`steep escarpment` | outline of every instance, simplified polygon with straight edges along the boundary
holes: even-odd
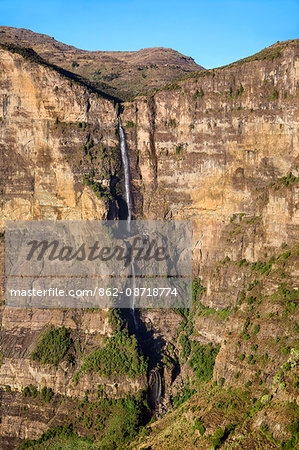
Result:
[[[33,63],[16,54],[1,50],[1,73],[0,96],[2,105],[0,118],[1,148],[1,226],[3,230],[5,219],[77,219],[89,218],[93,219],[107,217],[110,208],[111,215],[117,215],[120,190],[116,193],[117,183],[120,179],[120,157],[118,149],[118,139],[116,134],[117,118],[113,103],[89,92],[87,88],[38,63]]]
[[[261,188],[292,170],[296,165],[298,138],[296,131],[298,126],[296,111],[298,98],[298,41],[283,46],[279,57],[262,60],[255,60],[201,73],[185,81],[178,82],[166,90],[161,90],[150,98],[141,98],[132,103],[125,104],[122,123],[127,126],[127,136],[133,159],[137,152],[141,176],[136,181],[136,185],[141,184],[144,216],[154,218],[189,218],[193,221],[196,241],[200,239],[202,248],[198,246],[196,253],[202,252],[202,261],[206,259],[205,253],[209,246],[209,234],[212,238],[216,249],[222,221],[226,222],[234,212],[255,213],[255,203],[252,198],[256,188]],[[154,110],[155,114],[154,126],[152,119]]]
[[[234,436],[227,442],[243,449],[240,435],[257,435],[243,445],[253,448],[261,437],[261,429],[266,431],[267,446],[271,437],[275,449],[283,441],[296,442],[290,429],[298,414],[296,369],[298,354],[297,272],[294,266],[299,254],[296,245],[298,233],[298,41],[289,41],[275,46],[243,61],[180,81],[148,98],[141,98],[125,106],[123,115],[132,161],[138,160],[138,170],[132,184],[143,200],[143,215],[150,218],[167,219],[191,219],[193,226],[193,254],[195,282],[194,303],[187,317],[180,310],[181,322],[176,336],[165,340],[163,373],[166,387],[162,412],[189,398],[195,391],[199,391],[195,400],[176,414],[151,427],[150,436],[144,445],[159,448],[177,445],[177,435],[192,448],[211,448],[216,430],[222,428],[222,443],[229,436]],[[247,424],[220,405],[214,411],[200,386],[211,378],[218,387],[216,398],[229,394],[223,406],[239,393],[231,388],[247,391],[249,398],[262,401],[255,406],[247,404],[244,413],[253,417]],[[160,336],[160,319],[158,313],[151,323],[154,334]],[[205,414],[191,414],[195,403],[204,401]],[[194,432],[191,440],[186,434],[191,425]],[[176,424],[182,412],[182,424]],[[213,371],[206,371],[210,361]],[[202,441],[203,428],[208,431]]]
[[[191,310],[136,310],[138,324],[137,340],[132,319],[127,312],[96,310],[21,310],[2,307],[1,350],[1,446],[12,449],[27,437],[26,446],[37,440],[40,448],[64,444],[76,447],[97,441],[105,448],[121,448],[140,431],[133,448],[230,448],[293,448],[297,443],[298,351],[297,275],[298,243],[298,81],[299,59],[298,40],[277,44],[252,57],[223,68],[194,74],[152,94],[121,105],[116,105],[80,82],[46,65],[7,50],[0,52],[1,76],[0,86],[1,112],[1,231],[6,219],[101,219],[126,217],[117,125],[120,112],[129,150],[134,218],[169,219],[190,219],[193,225],[193,297]],[[154,379],[160,375],[162,398],[156,405],[153,399]],[[3,274],[4,237],[0,236],[0,260]],[[144,428],[139,428],[149,422],[150,413],[161,419]]]

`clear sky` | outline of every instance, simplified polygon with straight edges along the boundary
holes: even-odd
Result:
[[[188,56],[192,56],[197,62],[207,68],[217,67],[250,55],[275,42],[299,37],[299,0],[230,0],[226,1],[214,0],[139,0],[71,0],[0,0],[0,25],[25,28],[52,36],[57,40],[88,50],[137,50],[141,48],[160,46],[172,48]]]

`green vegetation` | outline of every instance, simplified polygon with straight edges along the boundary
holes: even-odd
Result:
[[[183,387],[183,389],[175,396],[173,398],[173,404],[174,408],[177,408],[186,401],[188,400],[195,394],[196,390],[189,387],[189,384]]]
[[[190,356],[191,350],[191,346],[190,342],[188,338],[185,334],[181,334],[179,340],[179,344],[181,345],[182,349],[181,355],[182,355],[183,360],[185,360]]]
[[[202,419],[200,418],[196,418],[195,422],[194,423],[194,429],[198,430],[201,436],[202,435],[205,433],[206,429],[204,425],[204,423]]]
[[[92,169],[88,174],[84,174],[83,179],[83,184],[88,186],[91,187],[91,188],[98,198],[102,199],[112,200],[112,196],[108,187],[104,186],[99,182],[94,180],[95,175],[95,171]]]
[[[192,351],[188,363],[195,373],[198,381],[207,381],[211,380],[216,357],[220,349],[220,345],[213,346],[211,343],[207,344],[201,344],[196,341],[192,341]]]
[[[24,388],[22,392],[24,397],[29,397],[36,398],[38,396],[39,392],[37,388],[34,385],[30,384]]]
[[[183,144],[178,144],[176,147],[176,153],[177,155],[182,153],[183,149]]]
[[[125,129],[135,128],[133,127],[135,127],[135,123],[132,121],[127,121],[126,126],[125,124]]]
[[[50,330],[43,334],[31,355],[32,359],[39,362],[43,364],[52,364],[57,366],[64,357],[72,345],[71,330],[64,327],[58,328],[51,326]]]
[[[195,277],[192,283],[192,303],[195,303],[198,298],[206,291],[206,288],[201,284],[201,280],[199,277]]]
[[[30,384],[23,389],[22,393],[24,397],[27,397],[36,398],[39,396],[42,401],[49,403],[52,399],[54,395],[54,393],[52,389],[45,386],[44,386],[40,392],[38,390],[34,385]]]
[[[137,377],[139,375],[145,375],[147,371],[147,364],[143,356],[139,353],[138,344],[135,336],[129,336],[128,331],[125,329],[117,332],[114,336],[106,339],[106,345],[87,356],[80,369],[75,376],[75,380],[77,382],[82,372],[90,372],[94,371],[99,373],[104,376],[110,376],[114,374],[126,374],[133,378]]]
[[[299,177],[295,177],[291,172],[286,176],[282,177],[277,180],[280,183],[287,187],[290,187],[297,182],[299,182]]]
[[[54,395],[54,393],[52,389],[45,386],[44,386],[41,391],[40,394],[40,398],[45,402],[49,403],[52,399]]]
[[[242,95],[244,91],[244,87],[243,87],[242,83],[240,83],[240,87],[236,90],[236,97],[240,96]]]
[[[198,315],[201,316],[206,316],[215,315],[219,317],[221,321],[222,320],[226,320],[229,315],[231,314],[232,310],[228,308],[217,310],[216,309],[205,306],[204,305],[200,303],[199,306],[198,311]]]
[[[177,124],[176,125],[176,120],[174,119],[169,119],[168,123],[166,120],[165,125],[170,127],[172,128],[176,128]]]
[[[271,261],[264,262],[258,261],[254,263],[252,263],[251,268],[252,271],[256,271],[260,273],[261,274],[265,274],[267,277],[270,273],[272,268],[273,260],[269,260]]]
[[[199,98],[203,98],[204,96],[204,92],[201,87],[198,91],[198,88],[193,95],[193,100],[195,101]]]
[[[51,439],[56,437],[67,438],[77,436],[73,431],[73,427],[71,423],[70,425],[59,426],[57,427],[48,429],[39,439],[35,440],[33,440],[27,439],[22,442],[20,446],[20,450],[24,450],[28,448],[34,447],[39,444],[42,444],[47,441]]]
[[[73,448],[85,450],[93,448],[107,449],[120,449],[125,447],[128,442],[132,440],[137,433],[146,423],[149,419],[149,411],[142,392],[135,397],[129,395],[120,399],[112,399],[102,398],[91,404],[86,397],[83,402],[78,403],[75,411],[71,413],[72,419],[72,423],[68,425],[51,428],[37,440],[25,440],[21,445],[21,449],[33,448],[46,449],[50,449]],[[79,437],[76,431],[80,429],[80,435],[82,435],[82,427],[91,434],[85,437]]]
[[[231,433],[234,430],[235,426],[231,424],[229,424],[224,428],[220,428],[216,429],[212,438],[212,442],[213,446],[214,449],[218,449],[225,441]]]

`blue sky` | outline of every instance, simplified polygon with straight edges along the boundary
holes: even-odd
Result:
[[[227,1],[205,0],[159,0],[144,1],[130,0],[72,0],[47,0],[0,0],[0,25],[26,28],[55,37],[59,41],[89,50],[137,50],[141,48],[160,46],[173,48],[186,55],[191,56],[200,64],[207,68],[220,66],[254,53],[278,41],[297,38],[299,34],[299,0],[235,0]]]

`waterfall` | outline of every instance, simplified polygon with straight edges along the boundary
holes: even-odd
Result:
[[[132,204],[130,188],[130,179],[129,164],[127,150],[126,142],[124,132],[122,126],[120,116],[119,119],[119,128],[120,144],[122,161],[124,170],[125,186],[125,194],[128,211],[127,222],[128,226],[128,230],[130,230],[130,225],[132,214]]]
[[[156,370],[154,371],[155,379],[155,383],[154,388],[155,386],[154,392],[154,396],[156,404],[157,403],[160,401],[161,393],[162,386],[160,373]]]
[[[132,202],[130,188],[130,178],[129,163],[126,144],[125,135],[122,126],[121,122],[121,118],[119,116],[119,128],[120,144],[122,161],[124,170],[125,186],[125,194],[128,211],[127,222],[127,230],[130,231],[130,225],[132,217]],[[138,330],[138,326],[135,314],[135,298],[132,294],[131,309],[135,328],[136,332]],[[135,263],[131,262],[131,271],[133,284],[132,288],[134,293],[135,285],[135,271],[134,264]]]

